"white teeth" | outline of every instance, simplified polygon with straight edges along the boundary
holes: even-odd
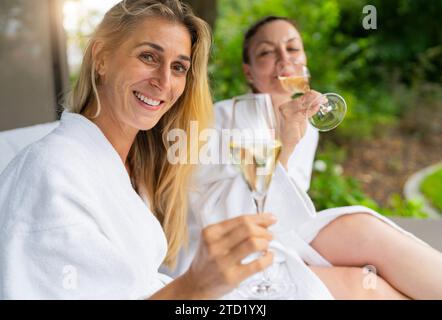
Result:
[[[157,101],[149,99],[145,99],[145,102],[153,106],[158,106],[161,102],[162,101]]]
[[[145,103],[152,106],[157,106],[162,102],[160,101],[147,98],[140,93],[139,92],[135,92],[135,96],[140,100]]]

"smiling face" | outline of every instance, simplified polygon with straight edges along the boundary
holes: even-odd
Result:
[[[160,119],[174,104],[183,93],[186,83],[186,76],[190,67],[191,51],[191,40],[189,32],[183,25],[169,21],[163,18],[152,17],[146,19],[136,27],[123,44],[114,51],[103,54],[102,58],[96,61],[97,71],[100,76],[100,82],[98,90],[103,108],[103,113],[107,114],[122,127],[138,130],[148,130],[155,126]]]
[[[247,79],[259,92],[282,96],[290,98],[290,94],[282,87],[280,82],[277,77],[279,68],[289,65],[293,62],[306,65],[307,61],[300,34],[292,24],[283,20],[275,20],[260,27],[257,32],[251,39],[248,51],[249,63],[243,65],[245,75]],[[290,68],[286,68],[287,72],[286,76],[290,75]]]

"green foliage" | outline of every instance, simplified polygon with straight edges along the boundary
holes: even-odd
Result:
[[[386,216],[398,216],[420,218],[426,218],[427,214],[422,210],[423,204],[415,200],[405,200],[398,194],[393,194],[390,199],[388,207],[380,207],[378,203],[365,194],[357,180],[352,177],[343,175],[341,163],[345,158],[345,154],[343,150],[329,144],[324,151],[318,153],[309,194],[313,201],[317,210],[322,210],[335,207],[358,205],[362,205],[372,209]]]
[[[312,74],[312,86],[317,90],[323,92],[335,91],[344,96],[348,104],[349,112],[344,122],[331,136],[346,139],[370,138],[373,134],[378,133],[380,127],[395,124],[407,109],[403,105],[410,105],[403,97],[408,96],[414,97],[422,94],[416,90],[423,82],[442,83],[442,30],[439,26],[439,20],[442,15],[442,2],[434,0],[427,1],[399,0],[384,1],[378,0],[369,3],[377,7],[378,30],[365,30],[362,26],[363,13],[362,9],[368,2],[360,0],[317,0],[313,1],[293,0],[218,0],[219,12],[215,30],[215,45],[210,70],[215,100],[225,99],[244,92],[248,90],[242,74],[241,61],[241,52],[242,38],[245,31],[255,20],[267,15],[280,15],[289,17],[297,21],[302,35],[309,62],[309,67]]]
[[[378,209],[377,204],[371,199],[365,195],[360,186],[358,181],[352,177],[347,177],[342,174],[342,168],[340,164],[346,158],[343,149],[339,149],[331,145],[327,145],[326,150],[318,152],[314,167],[313,177],[309,193],[315,205],[318,210],[341,206],[356,205],[364,205],[374,209]]]
[[[377,204],[371,199],[364,194],[357,180],[351,177],[346,177],[333,172],[334,165],[330,163],[326,166],[332,168],[325,171],[326,172],[315,173],[311,186],[310,195],[318,210],[342,206],[355,205],[364,205],[373,208],[377,208]]]
[[[386,208],[382,208],[377,211],[386,216],[400,216],[410,218],[427,218],[428,214],[423,211],[423,203],[418,200],[406,200],[398,194],[396,193],[390,196],[389,206]]]
[[[442,196],[441,192],[442,188],[442,168],[427,176],[423,181],[421,185],[421,190],[425,196],[433,206],[442,212]]]

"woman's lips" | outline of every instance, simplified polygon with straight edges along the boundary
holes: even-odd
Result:
[[[276,78],[281,77],[291,77],[295,76],[294,72],[290,72],[286,71],[288,72],[282,72],[276,76]]]
[[[164,100],[159,100],[152,98],[147,97],[141,93],[137,91],[133,91],[133,94],[135,98],[142,107],[149,110],[154,111],[161,109],[161,108],[164,104]]]

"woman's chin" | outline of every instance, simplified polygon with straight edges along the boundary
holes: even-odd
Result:
[[[135,112],[128,117],[127,116],[125,120],[124,121],[128,127],[129,126],[137,130],[139,130],[146,131],[151,129],[158,123],[159,119],[153,115],[149,116]]]
[[[150,119],[146,121],[138,121],[137,129],[143,131],[147,131],[153,128],[158,122],[159,121],[153,121]]]

